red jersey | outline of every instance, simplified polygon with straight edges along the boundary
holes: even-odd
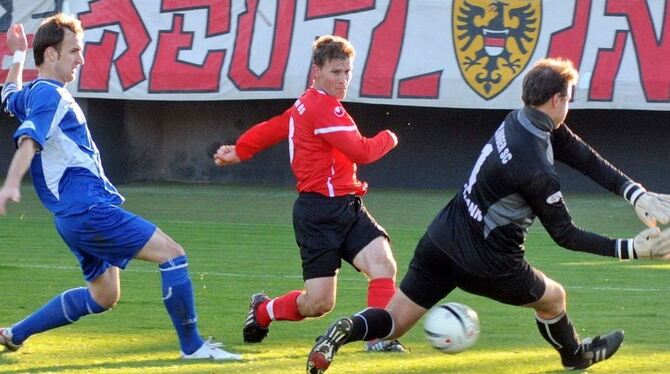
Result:
[[[252,157],[257,153],[283,140],[288,138],[291,167],[297,180],[297,191],[302,192],[314,192],[331,197],[350,194],[365,195],[368,184],[357,179],[357,164],[371,163],[382,157],[397,145],[397,138],[391,131],[385,130],[370,138],[363,137],[359,132],[356,124],[336,98],[311,86],[292,106],[280,115],[255,125],[241,135],[236,144],[237,156],[243,161]]]

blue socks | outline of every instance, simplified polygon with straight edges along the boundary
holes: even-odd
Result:
[[[31,335],[73,323],[82,317],[91,314],[103,313],[106,310],[95,302],[91,296],[89,290],[83,287],[68,290],[55,297],[50,301],[28,317],[12,326],[12,332],[13,336],[12,341],[16,344],[21,344]]]
[[[197,326],[197,318],[191,280],[188,273],[188,268],[187,257],[184,255],[175,258],[159,265],[162,279],[163,298],[164,304],[171,318],[179,339],[181,350],[184,354],[191,354],[201,347],[204,341],[200,335]]]
[[[179,339],[181,350],[184,354],[191,354],[201,347],[204,341],[200,335],[197,326],[197,318],[191,280],[188,273],[188,265],[186,256],[180,256],[159,265],[162,279],[163,299],[165,307],[171,318]],[[94,301],[88,289],[83,287],[68,290],[55,297],[28,317],[12,326],[12,340],[14,344],[20,345],[32,335],[76,322],[80,318],[89,314],[101,313],[106,310]]]

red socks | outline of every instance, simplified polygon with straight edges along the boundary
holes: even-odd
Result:
[[[394,279],[388,278],[377,278],[369,281],[367,303],[368,307],[381,308],[385,308],[389,303],[396,291]]]
[[[256,315],[258,322],[261,326],[266,327],[274,320],[279,321],[287,320],[288,321],[299,321],[305,318],[300,313],[297,304],[297,299],[301,292],[300,290],[294,290],[286,294],[262,303],[258,306]]]
[[[283,295],[262,303],[257,307],[256,314],[257,322],[263,327],[267,327],[273,321],[299,321],[305,318],[300,313],[297,303],[297,297],[303,292],[299,290],[295,290]],[[370,307],[381,308],[385,308],[388,304],[396,291],[394,279],[389,278],[378,278],[370,281],[368,287],[367,305]]]

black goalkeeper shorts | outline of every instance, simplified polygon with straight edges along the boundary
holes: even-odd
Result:
[[[477,276],[464,269],[456,263],[425,234],[417,246],[407,272],[400,285],[401,291],[414,302],[424,308],[429,309],[435,305],[457,287],[467,292],[489,298],[509,305],[524,305],[537,301],[543,296],[546,287],[542,273],[533,267],[524,260],[520,267],[507,275],[499,276]]]
[[[300,193],[294,204],[293,215],[293,222],[296,240],[300,249],[304,280],[323,277],[330,277],[335,275],[341,266],[341,259],[353,265],[353,259],[365,246],[380,236],[389,237],[384,228],[379,225],[367,211],[360,197],[352,195],[336,197],[328,197],[315,193]]]

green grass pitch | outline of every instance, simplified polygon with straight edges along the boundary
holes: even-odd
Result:
[[[268,338],[260,344],[248,345],[242,343],[241,326],[247,311],[249,294],[263,290],[273,296],[302,286],[299,254],[293,236],[291,213],[295,192],[286,188],[169,184],[121,186],[120,190],[127,198],[126,208],[155,222],[187,250],[195,290],[201,334],[223,340],[227,349],[244,354],[243,362],[186,362],[178,359],[178,343],[161,301],[160,278],[155,265],[135,260],[122,275],[122,297],[116,309],[102,315],[85,317],[75,324],[32,337],[18,353],[0,353],[0,373],[304,373],[306,355],[315,339],[334,318],[361,310],[365,303],[367,283],[364,277],[345,264],[340,274],[337,307],[332,313],[320,319],[272,324]],[[531,263],[564,285],[568,293],[568,311],[582,337],[621,327],[627,332],[624,345],[612,359],[592,367],[588,373],[661,373],[670,371],[670,322],[670,263],[643,261],[624,262],[565,250],[553,243],[538,222],[530,229],[526,255]],[[562,373],[558,356],[537,333],[532,310],[512,307],[457,291],[444,300],[466,303],[479,313],[482,334],[474,348],[457,355],[442,354],[428,346],[419,324],[401,340],[413,350],[411,354],[371,354],[362,352],[362,343],[347,345],[338,354],[328,373]],[[14,323],[65,289],[84,285],[75,260],[57,234],[49,213],[39,204],[29,185],[24,186],[22,203],[9,205],[9,215],[0,219],[0,326]],[[452,197],[453,191],[373,190],[365,200],[369,210],[390,233],[401,279],[418,239],[439,209]],[[631,237],[643,228],[632,208],[622,199],[606,193],[587,195],[569,195],[565,198],[578,225],[614,237]]]

